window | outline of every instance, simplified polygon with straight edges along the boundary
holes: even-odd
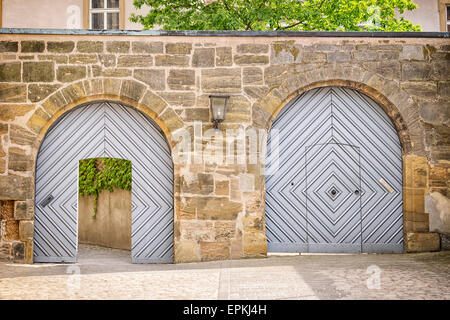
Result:
[[[446,8],[446,29],[449,33],[450,31],[450,5],[447,5]]]
[[[98,30],[99,29],[120,29],[120,0],[90,0],[89,13],[89,28]]]

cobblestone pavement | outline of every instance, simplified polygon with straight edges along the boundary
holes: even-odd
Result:
[[[372,254],[350,255],[301,255],[271,256],[266,259],[256,259],[165,265],[130,265],[130,252],[89,246],[80,246],[79,261],[75,264],[45,264],[23,265],[0,263],[0,299],[7,299],[450,299],[450,252],[425,253],[421,254],[390,254],[380,255]]]

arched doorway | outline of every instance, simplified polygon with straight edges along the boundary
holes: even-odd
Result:
[[[402,171],[401,144],[394,125],[385,112],[371,99],[357,91],[340,87],[323,87],[310,90],[298,96],[285,106],[274,120],[268,140],[266,168],[268,174],[266,178],[266,230],[268,242],[268,251],[277,252],[403,252]]]
[[[143,113],[118,103],[101,101],[80,106],[64,114],[48,131],[39,149],[36,164],[36,175],[34,253],[34,262],[75,262],[77,258],[77,235],[78,163],[81,159],[105,157],[132,160],[132,198],[131,253],[133,263],[166,263],[173,262],[173,164],[169,146],[159,127]]]

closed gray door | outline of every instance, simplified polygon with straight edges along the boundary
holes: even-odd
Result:
[[[62,116],[49,130],[39,150],[36,167],[35,224],[34,251],[34,262],[75,262],[77,258],[78,228],[77,222],[78,218],[77,206],[78,196],[78,164],[81,159],[101,157],[120,158],[132,161],[132,221],[131,254],[133,263],[150,263],[154,262],[165,263],[173,262],[173,166],[169,146],[156,124],[142,113],[120,104],[107,102],[98,102],[78,107]]]
[[[380,107],[368,97],[354,90],[335,87],[313,89],[292,100],[280,113],[274,121],[268,140],[266,164],[266,229],[269,251],[274,252],[403,252],[402,175],[401,145],[393,123]]]

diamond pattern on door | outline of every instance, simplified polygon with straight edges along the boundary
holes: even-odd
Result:
[[[359,92],[347,88],[327,87],[308,91],[292,100],[280,113],[274,121],[267,143],[266,175],[266,231],[269,251],[302,252],[403,252],[402,177],[401,146],[396,130],[390,119],[374,101]],[[395,190],[391,194],[380,182],[382,178]],[[278,149],[274,149],[273,141],[279,141]]]
[[[77,211],[78,189],[78,161],[82,159],[100,157],[124,158],[132,161],[132,262],[137,263],[163,262],[173,262],[173,166],[168,145],[156,124],[140,112],[120,104],[107,102],[98,102],[78,107],[64,115],[49,130],[39,150],[36,169],[35,227],[34,262],[76,262],[78,235],[77,225],[78,215]],[[44,206],[45,200],[50,195],[54,198]]]

